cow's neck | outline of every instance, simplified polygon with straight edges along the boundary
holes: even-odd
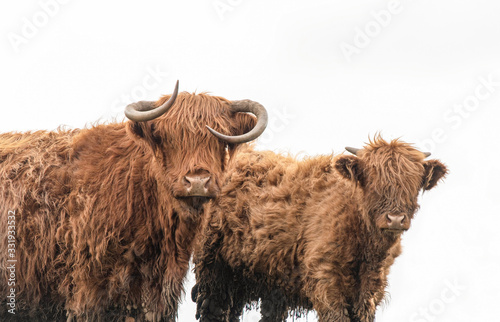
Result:
[[[187,265],[192,251],[194,241],[200,230],[201,223],[204,217],[204,208],[195,209],[187,206],[180,201],[171,196],[171,191],[166,191],[167,190],[162,184],[157,184],[158,208],[159,217],[157,219],[159,227],[166,227],[167,231],[163,232],[166,238],[165,242],[169,245],[169,249],[173,251],[173,258]]]

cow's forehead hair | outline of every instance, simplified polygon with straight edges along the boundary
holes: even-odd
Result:
[[[230,133],[232,121],[231,117],[230,106],[231,102],[224,98],[216,96],[212,96],[206,93],[201,93],[197,94],[193,93],[181,92],[178,96],[175,103],[167,113],[159,118],[162,125],[168,133],[181,133],[185,136],[195,135],[205,137],[213,137],[207,130],[205,125],[207,125],[222,133]],[[156,104],[161,105],[169,99],[171,95],[166,95],[159,100]]]
[[[205,169],[215,171],[225,162],[226,150],[226,144],[212,135],[206,127],[207,125],[221,133],[231,135],[238,129],[244,126],[244,123],[240,123],[246,116],[235,117],[230,108],[231,102],[224,98],[203,93],[198,94],[183,92],[178,94],[176,101],[169,111],[157,119],[155,131],[165,144],[163,148],[167,151],[166,156],[172,166],[169,170],[174,176],[183,175],[187,172],[199,169]],[[171,95],[165,95],[155,105],[160,105],[169,99]],[[249,114],[247,118],[252,118]]]

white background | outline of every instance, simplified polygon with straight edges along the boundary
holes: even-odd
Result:
[[[154,100],[172,91],[175,80],[179,79],[181,91],[198,92],[206,91],[231,99],[253,99],[266,105],[271,117],[270,126],[258,143],[259,148],[311,155],[343,151],[345,145],[360,147],[379,130],[385,139],[400,138],[432,153],[449,166],[450,174],[439,186],[421,197],[421,209],[404,239],[404,251],[391,270],[388,302],[377,311],[377,321],[498,321],[497,309],[500,298],[500,225],[498,153],[500,134],[500,2],[487,0],[330,1],[262,0],[108,1],[43,0],[39,1],[12,1],[0,3],[0,79],[1,103],[0,132],[53,129],[63,124],[71,128],[89,126],[97,121],[123,120],[123,106],[136,99]],[[179,312],[179,321],[194,321],[194,305],[186,297]],[[245,313],[244,321],[257,321],[257,312]],[[193,277],[190,273],[186,289],[189,293]],[[316,321],[315,314],[310,314],[308,321]]]

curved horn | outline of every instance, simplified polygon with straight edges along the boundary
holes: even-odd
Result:
[[[168,111],[174,103],[177,97],[179,81],[177,81],[175,86],[174,91],[169,100],[160,106],[155,108],[155,101],[141,101],[134,103],[129,104],[125,109],[125,113],[126,117],[133,121],[142,122],[152,120],[162,115]]]
[[[430,156],[432,154],[429,152],[423,152],[423,153],[425,157],[426,158]]]
[[[242,135],[234,136],[230,136],[222,134],[218,132],[207,126],[208,130],[216,137],[228,143],[234,144],[238,144],[248,142],[253,140],[260,136],[263,132],[267,126],[268,120],[268,115],[266,109],[260,104],[254,101],[248,100],[240,100],[236,101],[232,101],[231,108],[232,112],[236,113],[239,112],[248,112],[254,114],[257,118],[257,123],[253,129],[246,133]]]
[[[355,155],[357,155],[357,154],[361,149],[350,147],[345,147],[346,150],[351,153]]]

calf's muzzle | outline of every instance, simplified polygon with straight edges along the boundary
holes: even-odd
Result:
[[[403,214],[398,214],[396,215],[391,214],[387,215],[387,229],[394,230],[406,230],[410,227],[407,227],[407,220],[405,215]]]

